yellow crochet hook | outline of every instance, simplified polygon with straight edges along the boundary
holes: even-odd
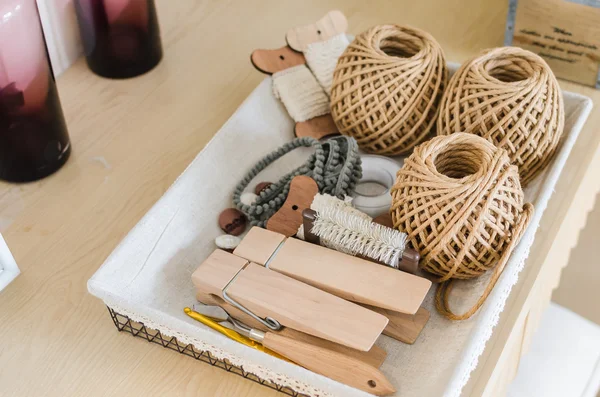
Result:
[[[188,307],[184,307],[184,313],[195,320],[225,335],[231,339],[250,347],[280,359],[287,361],[289,361],[288,359],[256,342],[245,336],[233,330],[223,326],[211,319],[195,311]]]
[[[232,323],[236,329],[240,329],[242,333],[237,332],[217,323],[209,317],[186,307],[184,311],[189,316],[241,343],[281,359],[294,363],[314,372],[375,395],[388,395],[394,393],[395,389],[382,372],[357,358],[303,342],[297,341],[273,332],[264,332],[250,328],[230,317],[228,323]],[[289,356],[292,361],[270,349],[275,349]],[[258,343],[245,336],[246,331],[253,338],[257,338]],[[214,317],[221,319],[224,316]],[[264,347],[262,343],[271,348]]]

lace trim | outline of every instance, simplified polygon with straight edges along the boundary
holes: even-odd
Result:
[[[220,360],[227,360],[232,364],[239,367],[243,367],[244,371],[255,375],[261,379],[278,385],[283,387],[287,387],[299,393],[314,397],[334,397],[333,395],[312,386],[306,383],[293,378],[273,371],[260,365],[255,364],[229,352],[213,345],[192,337],[168,327],[156,323],[149,318],[135,313],[113,304],[108,304],[113,310],[120,314],[128,317],[132,320],[143,324],[147,327],[161,332],[162,335],[169,337],[174,337],[183,344],[191,344],[197,351],[207,351],[213,356]]]

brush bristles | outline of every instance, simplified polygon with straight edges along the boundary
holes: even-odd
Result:
[[[364,219],[372,220],[368,215],[360,211],[352,206],[352,198],[348,196],[343,200],[337,198],[337,197],[326,194],[317,194],[314,198],[310,208],[318,212],[319,212],[327,208],[336,209],[349,213],[354,214],[359,217],[366,218]]]
[[[328,194],[316,194],[310,207],[310,208],[317,212],[321,211],[326,208],[331,208],[365,218],[370,221],[373,220],[368,215],[358,210],[351,205],[352,197],[346,196],[343,200]],[[305,240],[304,231],[304,226],[300,224],[296,237],[302,240]],[[345,250],[340,249],[342,253],[350,253]]]
[[[323,245],[330,248],[352,255],[359,254],[396,268],[405,248],[406,240],[406,234],[390,228],[371,222],[369,217],[362,217],[343,209],[332,207],[325,207],[317,211],[317,216],[311,231],[320,238]]]

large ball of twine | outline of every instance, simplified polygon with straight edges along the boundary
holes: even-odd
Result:
[[[340,133],[354,137],[363,150],[374,154],[394,155],[408,152],[427,137],[436,120],[438,105],[448,79],[448,74],[442,49],[432,36],[425,32],[414,28],[394,25],[374,26],[356,37],[339,59],[334,73],[331,94],[331,113]]]
[[[506,151],[473,134],[458,133],[448,136],[437,137],[417,147],[398,172],[396,182],[392,190],[393,201],[391,211],[394,227],[408,234],[411,243],[420,253],[422,259],[420,265],[423,269],[438,276],[440,284],[437,293],[436,304],[439,312],[449,318],[457,320],[469,318],[483,304],[502,272],[511,253],[521,237],[533,213],[533,206],[525,202],[516,166],[511,165]],[[464,314],[456,315],[448,306],[448,294],[452,279],[469,279],[478,277],[494,267],[494,272],[486,289],[475,305]]]
[[[553,158],[560,141],[564,125],[564,107],[561,92],[557,81],[549,67],[544,60],[532,52],[516,47],[505,47],[487,50],[478,56],[463,64],[450,81],[441,103],[437,124],[437,133],[441,135],[457,132],[473,133],[483,137],[495,145],[508,151],[511,162],[518,166],[522,185],[525,186],[543,170]]]

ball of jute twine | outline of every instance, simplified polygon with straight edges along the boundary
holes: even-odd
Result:
[[[331,113],[340,133],[354,137],[362,149],[370,153],[392,155],[408,152],[427,137],[436,120],[438,105],[448,79],[448,73],[442,49],[432,36],[425,32],[411,27],[392,25],[374,26],[356,37],[339,59],[334,73],[331,94]]]
[[[516,166],[511,165],[506,151],[473,134],[457,133],[449,136],[437,137],[417,147],[398,172],[396,182],[392,190],[393,201],[391,211],[394,227],[407,234],[412,244],[421,254],[421,268],[440,277],[436,298],[436,305],[439,312],[449,319],[460,320],[470,318],[485,301],[502,273],[511,253],[519,241],[533,214],[533,206],[525,202]],[[448,297],[452,284],[452,279],[470,279],[480,276],[490,269],[494,269],[488,285],[474,306],[465,313],[457,315],[449,308]]]
[[[437,125],[437,134],[445,135],[459,131],[473,133],[481,136],[498,146],[508,151],[511,162],[518,166],[522,185],[525,186],[549,164],[558,147],[564,126],[564,107],[561,92],[557,81],[549,67],[541,57],[529,51],[515,47],[503,47],[485,51],[461,66],[451,80],[441,102]]]

